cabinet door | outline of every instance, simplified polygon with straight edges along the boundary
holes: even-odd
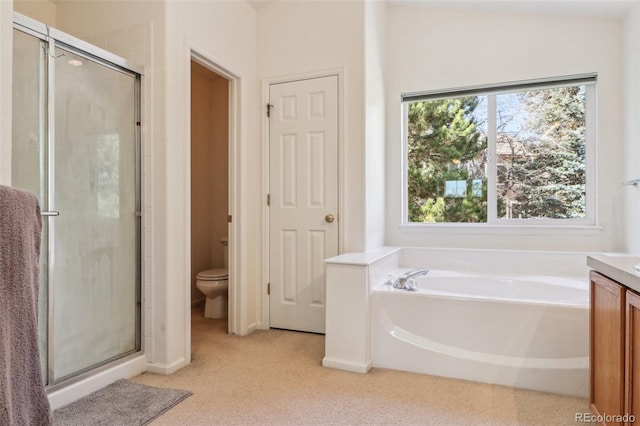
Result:
[[[592,413],[596,415],[623,415],[624,403],[624,360],[625,292],[622,286],[611,280],[593,271],[590,274],[591,306],[590,315],[591,355],[590,359],[591,365],[590,371],[591,377],[590,405]]]
[[[626,396],[625,411],[629,416],[633,415],[636,419],[640,419],[640,295],[631,291],[627,291],[626,296],[626,314],[627,318],[626,341]]]

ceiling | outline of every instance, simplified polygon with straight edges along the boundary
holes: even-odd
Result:
[[[273,1],[274,0],[247,0],[247,1],[253,8],[257,10],[258,9],[262,6]]]
[[[635,6],[639,4],[640,0],[386,0],[391,4],[400,4],[418,7],[430,7],[444,9],[451,9],[494,12],[547,15],[615,19],[621,18],[627,15]]]
[[[596,18],[617,19],[624,17],[638,4],[640,0],[384,0],[391,4],[398,4],[416,7],[429,7],[443,9],[481,11],[526,14],[534,14]],[[277,0],[246,0],[256,11],[261,7]],[[307,1],[305,0],[279,0],[283,1]],[[317,0],[321,1],[342,1],[340,0]],[[359,0],[363,1],[379,1],[377,0]]]

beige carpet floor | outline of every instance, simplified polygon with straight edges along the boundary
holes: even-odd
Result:
[[[207,320],[202,317],[203,306],[196,306],[192,313],[192,364],[169,376],[145,373],[131,380],[149,385],[189,390],[194,394],[154,421],[153,425],[394,425],[575,425],[576,413],[588,412],[588,401],[583,399],[516,389],[506,387],[375,368],[365,375],[321,367],[324,350],[324,336],[312,334],[279,330],[258,331],[244,337],[226,334],[226,320]]]

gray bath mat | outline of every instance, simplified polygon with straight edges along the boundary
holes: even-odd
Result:
[[[153,387],[121,379],[102,389],[54,411],[54,426],[130,426],[147,424],[192,394],[188,391]]]

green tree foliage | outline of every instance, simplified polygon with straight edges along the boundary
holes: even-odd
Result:
[[[479,103],[479,97],[466,97],[410,103],[408,107],[408,218],[410,222],[485,222],[487,217],[486,204],[486,179],[484,175],[485,155],[487,140],[473,114]],[[460,197],[445,197],[445,181],[467,181],[466,195]],[[481,194],[472,191],[472,183],[475,178],[483,181]]]
[[[583,218],[586,213],[586,161],[585,86],[547,89],[496,95],[497,117],[496,127],[497,173],[497,212],[499,218],[534,219],[538,218],[559,219]],[[487,180],[485,175],[487,138],[483,126],[487,116],[480,104],[487,101],[487,97],[465,97],[417,102],[408,104],[408,219],[412,222],[487,222]],[[460,193],[446,193],[447,185],[459,183],[467,190]]]
[[[527,218],[551,218],[555,219],[582,218],[585,214],[586,163],[585,140],[585,88],[581,86],[518,93],[518,97],[524,114],[525,125],[516,132],[506,132],[498,136],[499,153],[498,164],[498,217]],[[500,149],[500,144],[506,144],[510,149]]]

